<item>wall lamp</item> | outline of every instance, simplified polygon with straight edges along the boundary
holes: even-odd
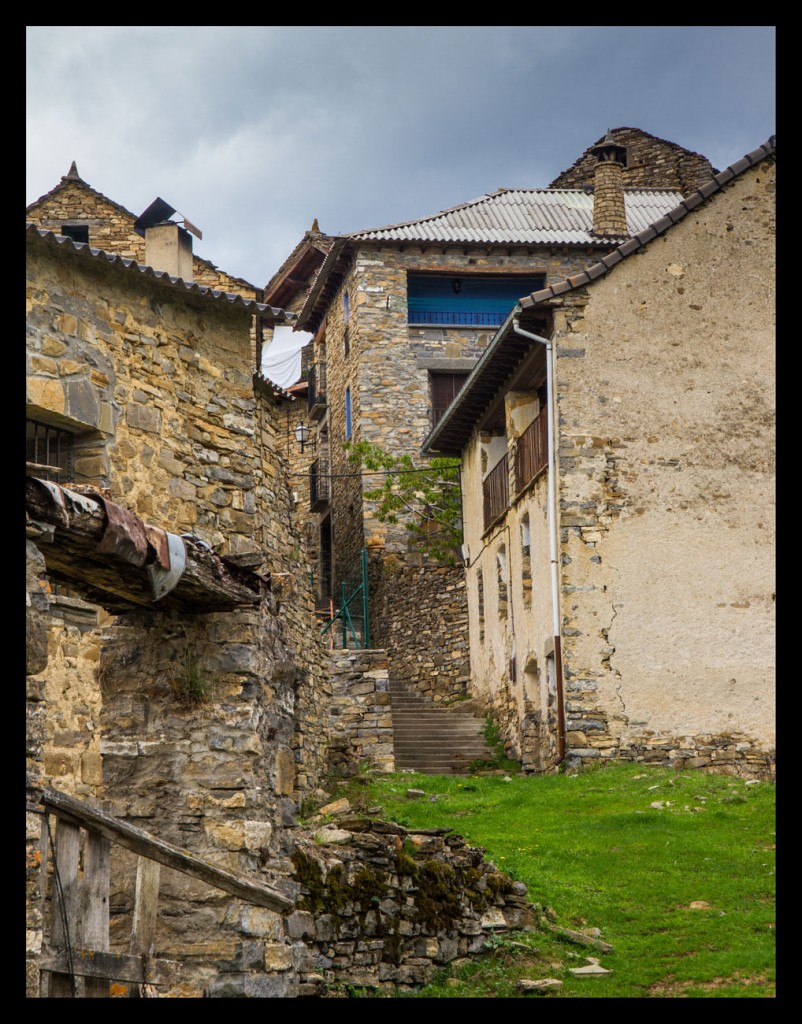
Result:
[[[294,432],[295,440],[300,444],[302,454],[306,445],[311,443],[312,448],[316,448],[316,436],[310,441],[311,432],[309,427],[302,423],[296,426]]]

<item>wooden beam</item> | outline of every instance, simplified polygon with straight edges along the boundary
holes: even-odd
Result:
[[[51,943],[56,946],[73,947],[76,943],[76,933],[78,901],[80,830],[78,824],[60,820],[57,826],[53,883]],[[66,955],[62,966],[55,969],[50,978],[48,998],[73,997],[73,972]]]
[[[229,610],[244,604],[257,604],[260,599],[260,579],[253,572],[238,568],[213,553],[191,543],[186,544],[186,566],[175,588],[158,601],[154,601],[151,579],[146,567],[156,562],[156,550],[149,545],[145,566],[135,566],[112,552],[98,551],[98,546],[106,531],[107,517],[102,503],[84,497],[80,507],[70,508],[68,520],[48,489],[29,476],[26,480],[26,508],[29,518],[52,529],[34,539],[45,558],[48,573],[58,580],[67,583],[80,594],[114,612],[140,607],[196,612]]]
[[[135,892],[131,946],[131,952],[151,957],[155,946],[155,938],[160,877],[160,863],[140,856],[138,860]],[[143,995],[142,985],[132,985],[128,997],[137,998]]]
[[[108,987],[108,979],[137,984],[165,985],[170,983],[180,966],[178,962],[81,948],[72,948],[71,953],[73,971],[77,976],[98,981],[104,979]],[[41,966],[43,970],[61,972],[69,970],[70,959],[64,947],[44,946]]]
[[[93,830],[89,830],[86,837],[83,877],[80,888],[80,912],[77,924],[75,943],[79,948],[91,949],[103,954],[109,950],[109,884],[110,840]],[[101,977],[91,977],[85,981],[85,997],[90,998],[109,998],[109,981]]]
[[[199,879],[247,902],[279,912],[289,911],[294,907],[294,901],[278,890],[264,883],[252,880],[239,873],[216,867],[191,854],[157,838],[152,835],[74,797],[46,787],[43,792],[42,801],[46,810],[59,816],[59,830],[63,820],[80,826],[91,828],[123,847],[173,869]]]

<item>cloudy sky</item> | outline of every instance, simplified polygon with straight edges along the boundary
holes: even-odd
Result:
[[[27,204],[55,186],[74,160],[84,181],[138,215],[159,195],[204,231],[194,250],[227,271],[262,287],[316,218],[325,233],[348,232],[427,215],[502,187],[545,186],[609,128],[631,125],[705,155],[720,170],[775,133],[775,29],[769,26],[655,27],[146,27],[34,26],[27,29]]]

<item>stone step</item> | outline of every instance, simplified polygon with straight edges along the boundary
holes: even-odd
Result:
[[[492,753],[484,739],[484,720],[469,712],[453,707],[443,707],[397,683],[390,681],[389,690],[391,701],[390,707],[393,729],[396,769],[410,769],[422,774],[467,774],[469,765],[474,762],[491,759]]]

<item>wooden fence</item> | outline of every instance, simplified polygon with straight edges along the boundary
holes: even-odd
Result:
[[[54,850],[52,915],[49,939],[43,946],[41,959],[42,995],[49,997],[108,997],[112,980],[129,984],[129,996],[136,997],[156,993],[157,987],[169,984],[179,969],[179,963],[153,957],[161,864],[180,871],[255,905],[283,913],[292,909],[293,901],[269,885],[217,867],[67,794],[46,787],[43,793],[41,895],[44,903],[48,869],[47,849]],[[109,951],[109,862],[112,842],[138,854],[130,953],[124,954]],[[55,840],[50,825],[51,814],[57,821]],[[85,832],[81,864],[81,830]]]

